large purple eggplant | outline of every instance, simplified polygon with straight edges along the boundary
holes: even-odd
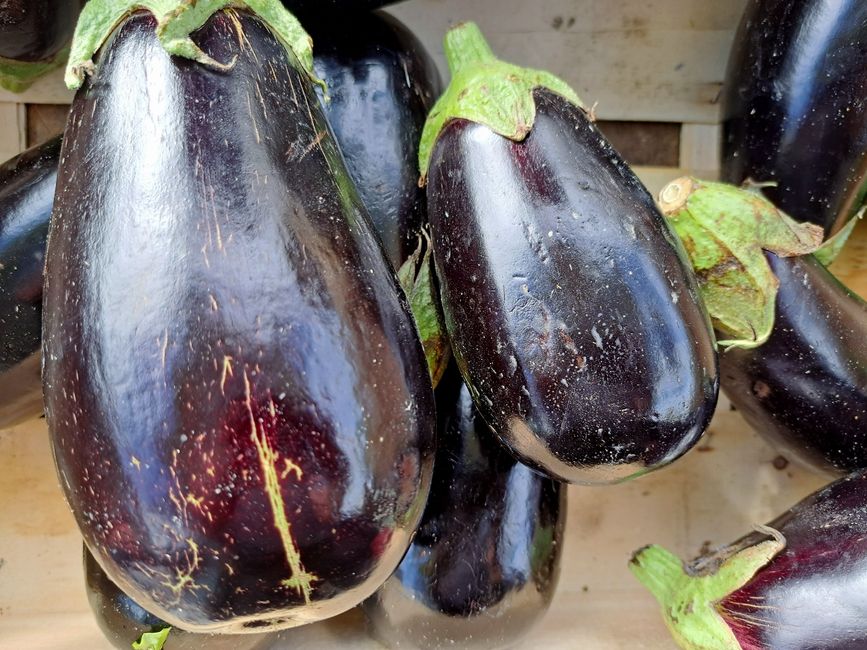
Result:
[[[427,221],[424,190],[418,184],[418,144],[429,109],[441,91],[441,82],[434,63],[416,37],[400,22],[386,14],[351,12],[304,22],[315,42],[314,65],[317,75],[325,81],[329,98],[323,108],[357,188],[394,268],[399,269],[418,246],[421,226]]]
[[[536,473],[515,460],[502,446],[477,412],[456,368],[452,366],[437,389],[438,420],[438,445],[432,489],[423,520],[409,550],[394,575],[363,605],[374,634],[391,648],[502,648],[520,641],[546,612],[556,589],[566,514],[566,487]]]
[[[53,203],[61,141],[59,137],[23,153],[0,166],[0,429],[42,415],[42,388],[40,372],[41,315],[42,311],[42,280],[46,239],[49,219]]]
[[[683,565],[677,557],[655,545],[637,551],[629,568],[662,604],[665,621],[680,647],[686,650],[857,650],[867,647],[867,546],[867,476],[862,472],[838,481],[806,498],[768,525],[722,549]]]
[[[47,253],[43,319],[43,372],[47,417],[61,482],[89,549],[112,581],[143,606],[171,624],[193,632],[236,632],[289,627],[336,615],[368,597],[397,566],[420,519],[430,483],[434,444],[433,397],[423,353],[409,309],[367,218],[316,100],[308,37],[277,2],[259,2],[270,29],[243,10],[195,13],[198,53],[177,34],[196,29],[195,22],[162,24],[158,42],[153,18],[145,12],[120,22],[92,64],[86,47],[74,47],[67,77],[74,86],[83,72],[92,71],[75,99],[65,135]],[[79,27],[91,18],[99,31],[117,20],[85,8]],[[170,56],[161,44],[196,56],[196,61]],[[172,19],[187,20],[184,10],[202,10],[183,3]]]
[[[569,87],[552,76],[496,61],[474,24],[455,27],[446,37],[446,51],[455,77],[430,116],[422,146],[421,169],[429,172],[428,197],[437,273],[451,346],[479,411],[504,443],[524,462],[554,478],[580,483],[608,483],[627,479],[664,466],[686,452],[700,438],[714,411],[718,389],[717,363],[710,323],[676,237],[670,232],[645,188],[602,136]]]
[[[129,650],[132,644],[146,634],[154,634],[169,627],[166,622],[151,614],[123,592],[111,581],[93,557],[85,547],[84,552],[85,584],[89,603],[97,624],[111,645],[119,650]],[[248,650],[269,648],[276,639],[276,633],[233,635],[197,634],[171,628],[162,650]]]
[[[0,4],[0,86],[16,92],[23,91],[39,76],[65,62],[66,50],[74,31],[78,15],[85,0],[3,0]]]
[[[663,191],[662,207],[686,245],[724,348],[720,355],[721,387],[749,424],[786,455],[820,471],[841,474],[867,465],[867,304],[847,289],[810,253],[821,240],[821,229],[809,224],[797,224],[757,193],[730,186],[684,178],[672,182]]]
[[[820,224],[828,233],[836,230],[857,211],[867,187],[867,4],[863,0],[750,0],[741,22],[730,58],[722,98],[724,124],[722,179],[737,184],[751,177],[755,181],[774,181],[779,185],[763,190],[774,203],[796,219]]]

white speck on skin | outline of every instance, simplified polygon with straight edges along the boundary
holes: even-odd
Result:
[[[591,333],[593,337],[595,344],[600,350],[604,349],[603,347],[603,343],[602,339],[594,325],[591,329]]]

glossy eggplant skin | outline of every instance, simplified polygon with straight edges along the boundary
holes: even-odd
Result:
[[[197,34],[201,48],[218,61],[238,60],[228,73],[169,57],[157,43],[152,16],[138,13],[118,28],[102,49],[95,73],[77,94],[65,134],[47,254],[43,326],[43,375],[48,423],[61,482],[89,549],[114,583],[150,611],[171,624],[195,632],[263,631],[319,620],[347,610],[371,594],[397,566],[420,519],[430,483],[435,431],[433,393],[413,319],[329,133],[309,79],[290,66],[285,51],[263,25],[246,14],[216,13]]]
[[[53,200],[62,138],[58,137],[18,155],[0,166],[0,428],[8,427],[42,415],[42,387],[40,371],[41,316],[42,312],[42,280],[46,239]]]
[[[77,19],[85,0],[3,0],[0,4],[0,57],[20,61],[36,62],[51,59],[69,44],[74,31]]]
[[[85,547],[84,552],[85,582],[88,600],[98,626],[112,646],[120,650],[126,650],[145,633],[163,630],[168,624],[145,610],[116,586],[108,577]],[[164,646],[164,650],[251,650],[270,647],[276,639],[277,633],[237,635],[216,635],[191,633],[173,627]]]
[[[476,410],[454,364],[437,387],[438,445],[433,484],[423,520],[408,552],[395,573],[363,606],[374,635],[390,648],[500,648],[519,642],[545,613],[554,594],[558,580],[566,513],[566,486],[541,475],[519,463],[505,450]]]
[[[840,475],[852,470],[867,467],[867,314],[867,304],[846,288],[812,256],[781,258],[766,252],[771,269],[780,281],[776,304],[776,319],[769,341],[752,350],[733,349],[720,353],[721,385],[725,393],[751,426],[785,454],[814,469]]]
[[[737,184],[748,178],[758,181],[774,181],[779,185],[763,190],[776,205],[796,219],[822,225],[828,233],[836,231],[856,211],[867,187],[867,66],[867,4],[860,0],[750,0],[742,19],[728,65],[722,98],[723,114],[723,141],[722,180]]]
[[[400,22],[386,14],[377,12],[341,14],[304,23],[315,42],[315,71],[326,83],[330,100],[322,105],[348,168],[389,259],[395,268],[399,268],[417,247],[421,227],[427,221],[425,192],[418,184],[418,145],[425,120],[434,100],[441,92],[441,79],[433,61],[416,37]]]
[[[744,649],[855,650],[867,647],[867,594],[863,587],[867,574],[867,476],[861,472],[838,481],[808,497],[768,525],[785,536],[786,547],[742,587],[725,598],[716,607]],[[754,533],[733,544],[734,549],[749,547],[764,539],[765,535]]]
[[[500,137],[484,126],[463,120],[452,120],[437,138],[430,167],[428,197],[436,267],[450,340],[461,371],[485,420],[521,460],[554,478],[581,483],[610,483],[664,466],[686,452],[702,435],[714,410],[718,391],[717,361],[712,332],[682,248],[655,207],[651,197],[581,109],[547,90],[536,90],[537,114],[535,125],[523,143]]]

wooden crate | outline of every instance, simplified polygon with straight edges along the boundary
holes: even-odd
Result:
[[[622,148],[628,151],[641,136],[650,132],[647,122],[674,125],[676,164],[636,168],[653,193],[672,178],[687,172],[711,178],[718,174],[718,98],[727,55],[744,2],[716,3],[694,0],[413,0],[390,10],[413,28],[443,65],[440,40],[448,25],[459,20],[477,20],[502,58],[552,70],[568,80],[587,103],[596,103],[600,120],[621,122]],[[521,648],[607,649],[674,648],[654,602],[626,570],[631,551],[649,542],[661,543],[683,556],[695,555],[701,547],[729,541],[775,515],[827,481],[793,465],[784,466],[723,399],[704,441],[673,467],[620,486],[601,488],[570,487],[569,513],[560,587],[548,615]],[[65,647],[108,648],[92,619],[84,596],[80,538],[57,484],[43,420],[0,433],[0,648],[15,650]],[[19,97],[0,92],[0,161],[22,149],[30,136],[39,140],[61,125],[64,104],[71,101],[56,72]],[[379,647],[366,637],[361,615],[351,612],[332,621],[284,633],[278,648]],[[863,295],[867,290],[865,227],[859,227],[851,244],[833,270]],[[26,108],[23,104],[61,105],[60,109]]]

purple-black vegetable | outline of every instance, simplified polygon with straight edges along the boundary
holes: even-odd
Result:
[[[867,187],[867,4],[861,0],[750,0],[745,10],[729,61],[722,97],[723,125],[722,179],[736,185],[749,178],[761,182],[772,181],[778,184],[763,191],[778,207],[798,220],[819,224],[829,233],[837,231],[858,210]]]
[[[421,169],[428,172],[428,206],[446,324],[455,358],[480,412],[504,443],[524,462],[553,478],[580,483],[609,483],[634,477],[668,464],[690,449],[703,433],[714,411],[718,389],[717,363],[710,323],[679,244],[644,187],[600,133],[567,85],[552,76],[496,61],[474,24],[454,28],[445,40],[454,79],[431,114],[422,147]]]
[[[391,648],[504,648],[524,638],[547,610],[557,586],[566,514],[566,486],[545,477],[520,464],[504,449],[474,407],[471,397],[453,364],[437,388],[438,422],[438,444],[433,483],[424,517],[411,546],[394,575],[363,605],[374,635]]]
[[[383,13],[348,12],[303,22],[314,41],[314,67],[317,75],[325,81],[329,98],[323,108],[360,195],[392,265],[398,270],[418,246],[421,227],[427,222],[424,190],[418,184],[418,146],[423,126],[429,110],[441,91],[441,81],[433,61],[413,33],[397,20]]]
[[[671,553],[655,545],[637,551],[629,567],[661,604],[666,624],[680,646],[686,650],[855,650],[867,647],[867,593],[863,587],[867,578],[867,475],[861,471],[815,492],[767,525],[728,546],[684,564]]]
[[[0,429],[40,416],[42,412],[42,388],[40,372],[40,359],[42,296],[42,280],[46,238],[53,201],[61,143],[58,137],[18,155],[0,166]]]
[[[369,596],[396,568],[421,517],[430,482],[434,440],[433,397],[422,348],[406,302],[368,220],[315,98],[308,38],[277,3],[263,3],[289,30],[280,36],[243,10],[218,10],[196,31],[197,61],[170,56],[157,39],[153,16],[137,12],[116,27],[93,66],[81,57],[71,61],[67,79],[94,70],[76,96],[64,138],[47,254],[43,318],[43,375],[48,423],[62,485],[87,545],[111,580],[147,609],[173,625],[195,632],[236,632],[289,627],[337,615]],[[183,25],[170,22],[162,33],[176,33]],[[231,60],[231,69],[211,69]]]

